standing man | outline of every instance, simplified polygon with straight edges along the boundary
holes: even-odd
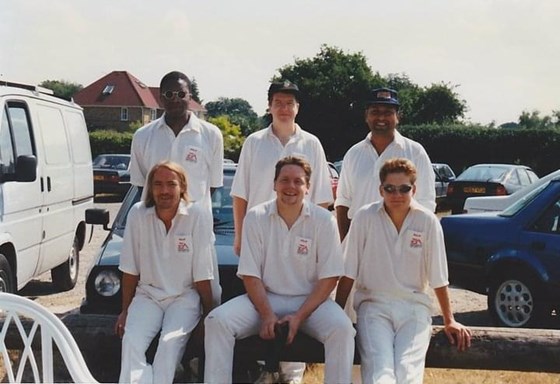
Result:
[[[329,297],[343,271],[341,248],[334,217],[330,212],[304,199],[310,188],[311,170],[309,163],[299,157],[286,157],[278,162],[275,168],[274,183],[275,199],[256,206],[246,214],[238,273],[243,280],[247,294],[234,298],[211,312],[205,322],[206,333],[205,344],[206,359],[205,378],[208,383],[231,383],[233,356],[235,340],[258,334],[264,339],[275,339],[276,327],[282,324],[288,324],[287,343],[291,343],[299,329],[325,344],[325,383],[350,383],[354,351],[354,329],[350,320],[339,306]]]
[[[119,383],[172,383],[176,367],[183,355],[189,336],[198,323],[206,317],[212,307],[211,281],[214,274],[211,256],[212,250],[212,221],[202,204],[189,203],[187,195],[187,180],[183,169],[177,163],[163,162],[153,167],[148,176],[146,198],[132,207],[127,218],[119,269],[123,272],[122,285],[122,310],[117,319],[115,331],[122,339],[122,362]],[[145,353],[154,337],[161,329],[161,335],[152,366],[147,364]]]
[[[269,111],[272,117],[272,122],[268,127],[248,136],[243,145],[240,156],[236,173],[233,180],[232,189],[235,235],[234,242],[234,253],[240,255],[243,221],[248,210],[257,205],[274,198],[273,182],[274,167],[281,158],[291,155],[303,158],[310,164],[313,171],[310,190],[308,197],[310,201],[326,208],[332,203],[333,197],[329,171],[323,148],[318,138],[302,129],[295,121],[299,108],[299,89],[296,84],[286,81],[272,83],[268,90],[268,103]],[[283,378],[286,382],[301,382],[305,368],[305,363],[281,362],[280,368]]]
[[[345,275],[338,284],[336,301],[343,308],[355,280],[356,286],[353,302],[357,315],[357,340],[360,353],[362,383],[422,383],[425,359],[431,336],[431,313],[432,301],[427,291],[429,286],[433,287],[442,312],[446,336],[461,352],[470,346],[470,330],[454,320],[448,293],[448,274],[443,233],[439,220],[434,213],[417,203],[413,198],[416,191],[416,170],[410,159],[398,158],[386,161],[380,170],[378,190],[383,200],[365,205],[356,212],[344,246],[345,266]]]
[[[404,137],[397,131],[399,102],[396,91],[386,88],[379,88],[372,91],[365,103],[365,121],[369,128],[370,132],[365,139],[351,147],[344,156],[342,169],[337,190],[337,198],[335,203],[337,220],[341,239],[344,239],[348,231],[352,217],[361,206],[368,204],[381,198],[378,187],[379,183],[379,170],[386,160],[397,157],[403,157],[412,161],[418,170],[417,201],[433,213],[436,207],[435,184],[435,178],[430,159],[422,145],[410,139]]]
[[[155,164],[163,160],[172,160],[184,168],[189,178],[188,193],[191,200],[199,203],[206,208],[208,215],[212,216],[211,205],[211,193],[214,189],[223,186],[223,137],[219,129],[215,126],[199,119],[188,109],[191,96],[191,83],[187,76],[180,72],[174,71],[165,75],[160,82],[160,100],[166,112],[158,119],[144,126],[136,131],[132,139],[130,165],[131,183],[141,187],[145,185],[147,173]],[[215,305],[220,304],[221,290],[219,282],[216,254],[212,251],[215,275],[212,284]]]

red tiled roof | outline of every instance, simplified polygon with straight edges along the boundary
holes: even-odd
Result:
[[[135,77],[126,71],[114,71],[110,73],[84,88],[73,96],[75,102],[81,106],[139,106],[149,108],[161,108],[159,105],[159,98],[154,96],[149,88],[143,83]],[[112,85],[112,90],[109,89]]]

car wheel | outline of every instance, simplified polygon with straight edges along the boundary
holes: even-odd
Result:
[[[72,289],[77,284],[79,265],[79,245],[77,237],[75,237],[69,253],[67,261],[51,270],[52,281],[56,288],[61,291],[67,291]]]
[[[6,258],[3,254],[0,254],[0,292],[15,293],[15,285],[14,278],[11,267]]]
[[[493,281],[488,294],[488,306],[490,313],[495,321],[501,326],[512,327],[527,327],[533,325],[542,319],[542,314],[541,305],[538,300],[538,284],[535,279],[530,277],[526,274],[516,273],[511,273],[507,275],[502,275]]]

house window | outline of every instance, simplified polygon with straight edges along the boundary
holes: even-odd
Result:
[[[157,119],[157,109],[151,109],[151,119],[152,121]]]
[[[122,107],[121,110],[121,121],[128,121],[129,117],[128,112],[128,108],[126,107]]]
[[[109,85],[106,85],[102,92],[104,96],[105,95],[108,95],[112,93],[115,87],[116,86],[112,85],[108,84]]]

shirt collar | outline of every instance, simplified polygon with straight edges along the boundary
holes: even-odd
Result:
[[[190,116],[187,124],[182,128],[181,132],[186,131],[192,130],[193,131],[200,132],[201,130],[201,123],[200,121],[193,112],[189,112]],[[164,113],[159,119],[159,123],[158,127],[161,128],[167,128],[172,129],[166,124],[165,119],[165,111]]]
[[[292,134],[291,139],[299,139],[302,135],[302,130],[300,126],[296,123],[295,126],[295,131],[293,135]],[[273,131],[272,127],[272,123],[266,128],[267,132],[267,136],[268,135],[275,137],[277,137],[276,136]]]
[[[279,215],[276,202],[277,199],[275,198],[268,203],[266,207],[266,211],[269,216],[275,215],[279,216]],[[310,216],[311,212],[310,204],[312,204],[307,199],[303,199],[303,207],[299,217],[306,216]]]
[[[189,202],[184,201],[186,200],[181,199],[177,212],[175,216],[176,217],[180,215],[185,216],[189,214],[190,207],[191,207],[193,203]],[[147,207],[146,210],[145,215],[148,216],[157,216],[156,213],[155,206],[150,206],[152,207]],[[142,203],[145,208],[145,202],[142,202]]]
[[[405,139],[396,129],[394,132],[394,138],[392,142],[399,146],[399,147],[404,148],[405,144]],[[373,133],[369,132],[364,140],[367,144],[372,145],[371,140],[372,134]]]

